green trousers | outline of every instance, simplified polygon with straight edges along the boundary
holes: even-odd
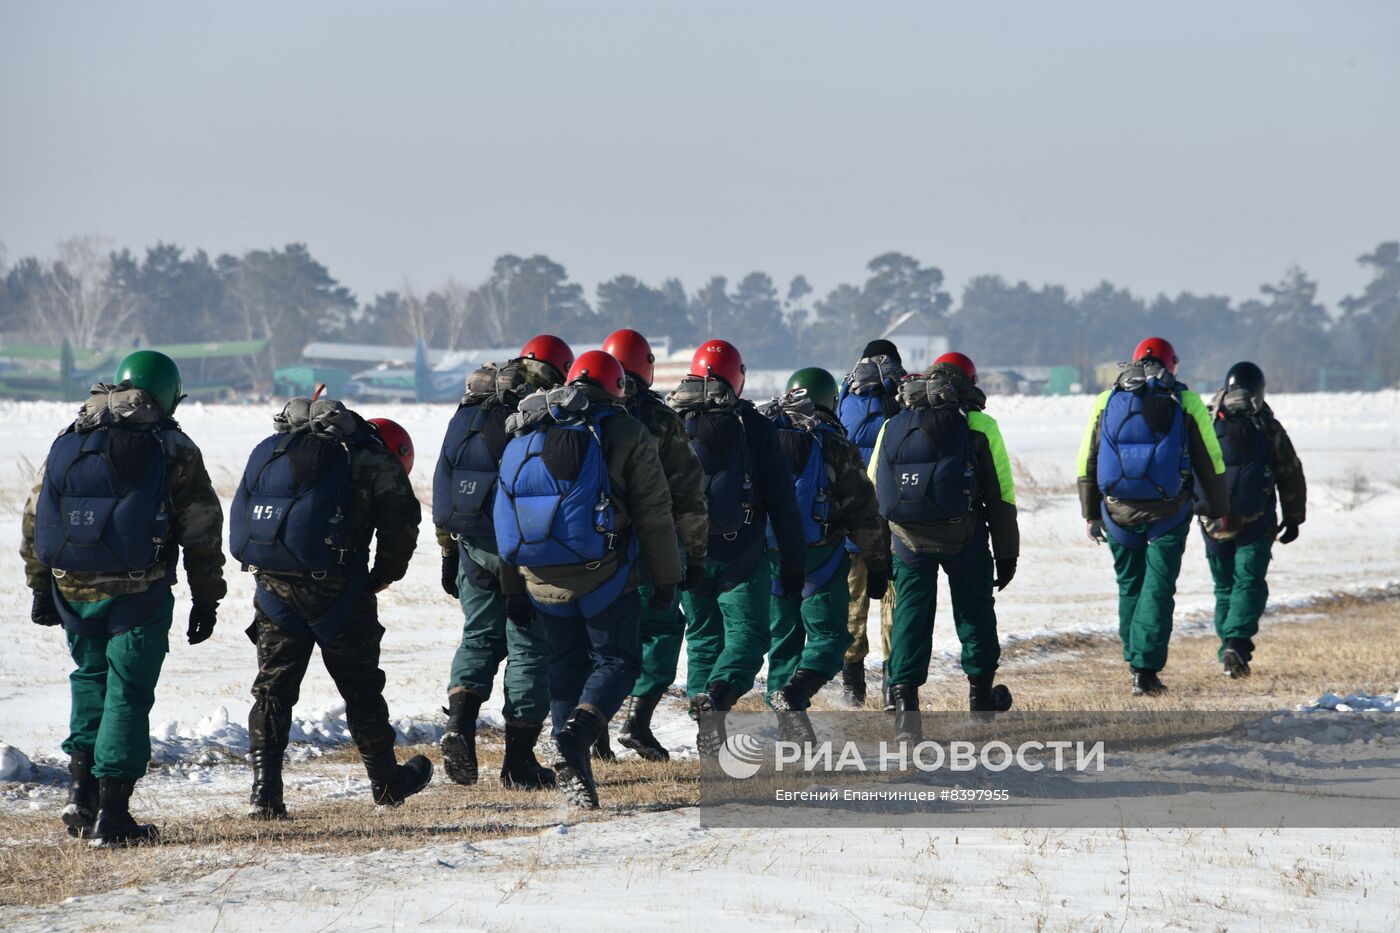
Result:
[[[685,633],[687,656],[687,696],[693,696],[704,691],[711,682],[727,682],[739,697],[751,690],[771,641],[769,620],[770,574],[767,562],[760,559],[752,572],[732,590],[716,595],[700,595],[690,592],[684,593],[683,606],[686,623]],[[723,564],[712,564],[707,569],[707,576],[713,579],[725,568]]]
[[[1260,618],[1264,612],[1268,596],[1266,577],[1274,540],[1272,534],[1267,534],[1243,546],[1224,541],[1207,547],[1207,558],[1214,582],[1215,607],[1214,622],[1217,635],[1221,641],[1219,652],[1223,654],[1226,641],[1246,642],[1245,661],[1252,656],[1253,638],[1258,632]]]
[[[923,685],[928,679],[936,605],[938,569],[919,570],[896,555],[893,560],[892,584],[896,593],[886,681],[892,685]],[[973,676],[995,673],[999,662],[1000,649],[994,605],[994,563],[989,549],[984,551],[966,572],[948,576],[948,582],[955,630],[961,644],[961,666],[966,675]]]
[[[810,670],[831,679],[841,670],[846,652],[852,640],[847,624],[850,600],[848,580],[851,559],[844,554],[827,585],[802,599],[770,595],[771,633],[767,687],[769,697],[788,683],[797,669]],[[832,546],[808,549],[807,566],[810,571],[827,563],[836,547],[844,548],[843,543]],[[769,554],[770,576],[776,579],[779,569],[777,554]]]
[[[542,626],[537,624],[527,629],[512,624],[507,620],[505,598],[498,590],[479,587],[468,577],[469,561],[464,554],[458,578],[459,598],[464,618],[462,636],[452,662],[449,693],[463,688],[485,699],[490,696],[494,680],[501,663],[505,660],[503,717],[508,723],[542,725],[549,713],[547,646]]]
[[[1146,547],[1138,549],[1126,548],[1110,535],[1109,545],[1113,558],[1119,593],[1119,632],[1125,660],[1136,670],[1159,671],[1165,667],[1173,624],[1174,596],[1190,522],[1184,522],[1181,527],[1147,543]],[[1129,526],[1127,530],[1140,533],[1144,526]]]
[[[678,601],[671,609],[660,612],[648,608],[653,592],[651,585],[643,585],[638,588],[643,610],[641,621],[642,655],[641,671],[633,688],[631,696],[641,697],[665,692],[676,679],[679,658],[684,636],[686,623]]]
[[[67,632],[68,646],[76,668],[70,675],[71,696],[70,735],[62,746],[65,752],[90,749],[94,758],[93,774],[100,778],[140,779],[146,773],[151,757],[149,716],[163,662],[169,650],[169,638],[173,609],[173,597],[169,605],[148,621],[119,635],[80,636]]]

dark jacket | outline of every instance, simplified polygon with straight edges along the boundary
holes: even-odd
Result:
[[[1231,429],[1232,422],[1247,421],[1251,427],[1264,432],[1268,441],[1269,464],[1283,525],[1301,525],[1306,519],[1306,482],[1302,464],[1287,433],[1267,404],[1261,405],[1259,411],[1251,416],[1226,412],[1221,404],[1222,394],[1218,392],[1210,407],[1213,417],[1212,423],[1218,436]],[[1226,528],[1219,528],[1219,522],[1207,517],[1202,503],[1198,500],[1197,511],[1202,517],[1202,525],[1207,535],[1217,541],[1233,540],[1256,531],[1260,534],[1271,534],[1278,529],[1279,519],[1277,510],[1254,515],[1235,516]],[[1265,527],[1254,529],[1260,522],[1267,523]]]
[[[678,584],[682,578],[669,486],[654,440],[645,425],[618,406],[616,412],[601,423],[602,450],[607,466],[616,513],[616,528],[621,532],[629,530],[636,535],[641,558],[634,566],[624,591],[635,589],[640,579],[640,564],[645,562],[651,583],[658,585]],[[532,568],[501,564],[501,591],[507,595],[527,592],[539,603],[560,605],[574,602],[612,579],[625,557],[621,548],[595,565],[582,564]],[[612,404],[610,399],[595,390],[588,390],[593,406]]]
[[[162,416],[145,391],[137,389],[112,391],[112,386],[95,387],[76,420],[63,433],[95,424],[109,411],[128,410],[124,418],[145,419],[151,429],[162,435],[172,513],[172,530],[175,543],[183,550],[183,564],[193,600],[214,605],[227,594],[223,573],[223,514],[198,448],[173,420]],[[69,604],[94,603],[108,599],[135,595],[171,581],[178,553],[172,549],[168,556],[169,576],[155,569],[140,580],[70,572],[57,579],[57,590]],[[27,583],[35,593],[46,589],[55,581],[50,569],[39,562],[35,554],[36,506],[43,479],[43,468],[24,508],[21,553],[25,563]]]
[[[707,559],[709,518],[704,491],[704,478],[701,465],[689,445],[680,416],[665,404],[663,399],[649,389],[642,388],[628,399],[627,410],[646,427],[653,437],[671,495],[673,521],[689,561],[703,564]]]

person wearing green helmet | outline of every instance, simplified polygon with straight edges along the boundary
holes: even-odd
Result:
[[[117,384],[128,382],[135,388],[146,391],[154,398],[167,417],[172,417],[180,401],[184,399],[181,371],[175,361],[162,352],[147,349],[134,351],[122,359],[116,370],[113,382]]]
[[[70,734],[62,746],[70,757],[69,801],[61,816],[72,837],[91,837],[104,846],[131,845],[158,840],[155,827],[135,822],[128,807],[135,782],[146,774],[151,755],[149,716],[159,675],[169,647],[177,559],[182,558],[191,601],[187,638],[192,646],[212,636],[219,602],[225,595],[222,511],[197,446],[170,417],[181,397],[180,368],[166,355],[148,350],[129,355],[116,370],[116,384],[96,384],[73,423],[54,441],[24,513],[22,553],[33,598],[31,621],[44,626],[62,625],[76,669],[71,676]]]
[[[845,545],[849,538],[867,564],[872,598],[881,598],[889,577],[889,549],[885,527],[879,516],[874,487],[868,479],[859,449],[848,438],[836,414],[839,390],[832,373],[820,367],[807,367],[794,372],[787,382],[785,394],[763,410],[775,423],[794,487],[807,547],[804,585],[800,594],[784,595],[775,584],[770,604],[771,647],[769,655],[768,702],[778,714],[785,736],[800,741],[811,732],[804,713],[816,692],[842,670],[845,654],[852,641],[847,622],[850,597],[848,579],[851,560]],[[778,577],[777,551],[770,551],[773,576]]]

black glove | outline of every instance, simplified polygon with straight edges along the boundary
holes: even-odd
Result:
[[[796,570],[785,569],[780,571],[779,579],[783,597],[801,599],[805,583],[805,572],[800,568]]]
[[[1017,558],[1002,559],[995,559],[996,577],[994,584],[999,591],[1004,589],[1011,581],[1015,575],[1017,566]]]
[[[217,603],[206,603],[195,601],[192,606],[189,618],[187,637],[189,645],[195,645],[205,641],[212,636],[216,622]]]
[[[889,571],[887,567],[868,568],[867,575],[867,585],[866,589],[868,598],[873,601],[882,600],[888,590],[889,580]]]
[[[536,611],[528,595],[521,593],[506,595],[506,614],[509,621],[514,625],[522,629],[529,629],[534,620]]]
[[[694,591],[704,582],[706,574],[705,560],[690,560],[687,564],[685,578],[680,585],[680,589],[684,591]]]
[[[43,590],[34,592],[32,602],[31,621],[36,624],[44,626],[52,626],[61,624],[62,620],[56,608],[51,589],[47,588]]]
[[[1286,524],[1283,528],[1278,540],[1281,544],[1289,544],[1298,538],[1299,534],[1299,524]]]
[[[457,580],[460,564],[460,552],[455,545],[449,553],[445,553],[442,559],[441,582],[444,592],[455,599],[460,596]]]
[[[675,604],[677,596],[677,584],[672,584],[654,585],[647,609],[656,612],[663,612],[672,608]]]

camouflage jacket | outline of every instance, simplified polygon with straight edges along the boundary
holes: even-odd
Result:
[[[851,540],[870,568],[888,568],[890,556],[889,528],[880,516],[874,487],[869,477],[858,447],[847,438],[839,419],[823,411],[817,414],[818,419],[836,428],[823,434],[823,456],[830,480],[830,532],[819,545],[835,544],[846,538]]]
[[[1260,404],[1257,414],[1249,417],[1268,438],[1273,478],[1283,525],[1301,525],[1306,519],[1306,481],[1302,464],[1288,434],[1267,404]],[[1220,521],[1202,517],[1201,522],[1207,534],[1219,541],[1237,538],[1245,528],[1259,521],[1267,521],[1275,525],[1280,521],[1277,513],[1245,516],[1241,522],[1231,522],[1228,528],[1220,529]],[[1241,416],[1225,413],[1222,405],[1223,389],[1208,407],[1218,434],[1222,428],[1222,423]],[[1205,512],[1198,502],[1197,513]]]
[[[183,564],[193,600],[202,603],[217,603],[227,594],[223,573],[223,514],[198,448],[173,420],[160,415],[142,389],[116,390],[109,386],[96,386],[76,419],[64,432],[110,423],[107,412],[125,412],[118,417],[158,429],[162,435],[172,513],[173,542],[183,551]],[[58,592],[71,604],[92,603],[143,592],[166,577],[162,570],[155,569],[140,580],[89,573],[68,572],[56,578]],[[21,553],[29,587],[36,592],[47,588],[56,576],[35,557],[36,508],[44,477],[43,470],[26,503],[23,516]],[[172,569],[180,553],[171,551],[166,567]]]
[[[673,520],[689,561],[704,563],[707,555],[709,522],[707,504],[704,493],[704,475],[699,461],[690,447],[680,416],[650,389],[641,389],[629,402],[629,412],[646,426],[654,439],[671,494]]]
[[[358,415],[353,415],[359,427],[351,442],[350,473],[345,537],[370,563],[370,589],[377,589],[403,578],[417,544],[421,513],[421,506],[399,459],[379,442],[363,440],[368,433]],[[319,616],[344,588],[345,578],[332,575],[320,580],[259,573],[258,585],[296,607],[304,617]]]

